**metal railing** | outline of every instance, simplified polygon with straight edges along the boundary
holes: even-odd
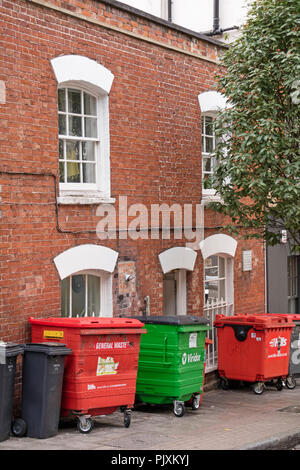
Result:
[[[206,359],[205,372],[209,372],[217,369],[218,363],[217,333],[217,329],[213,326],[217,314],[222,314],[228,316],[233,316],[233,303],[227,303],[223,298],[219,299],[209,298],[205,303],[203,316],[209,319],[209,324],[211,328],[207,336],[212,340],[212,344],[208,346]]]

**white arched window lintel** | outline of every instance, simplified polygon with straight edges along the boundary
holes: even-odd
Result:
[[[234,257],[236,251],[237,245],[237,241],[233,238],[227,235],[223,234],[217,234],[210,236],[200,242],[199,246],[204,260],[205,259],[213,255],[217,255],[230,257]]]
[[[117,252],[109,248],[98,245],[86,244],[70,248],[54,258],[54,262],[58,271],[61,280],[73,274],[81,271],[94,270],[100,270],[111,274],[114,270],[118,256]]]
[[[51,60],[51,63],[58,85],[64,85],[70,82],[74,82],[81,83],[86,86],[92,91],[97,93],[101,92],[107,94],[109,94],[114,77],[112,73],[102,65],[93,60],[83,56],[75,55],[63,55],[55,58]]]
[[[216,112],[232,107],[232,106],[228,101],[225,96],[220,93],[216,91],[206,91],[208,92],[199,93],[198,98],[200,109],[202,113],[207,113]]]

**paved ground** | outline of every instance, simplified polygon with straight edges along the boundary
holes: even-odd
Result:
[[[123,426],[123,415],[118,411],[108,416],[95,418],[95,427],[90,434],[81,434],[76,427],[76,421],[65,423],[60,427],[57,435],[48,439],[20,438],[13,437],[0,443],[0,450],[109,450],[118,453],[127,450],[174,450],[178,451],[189,450],[247,450],[293,448],[300,442],[300,381],[298,377],[296,389],[292,390],[285,389],[277,391],[275,387],[267,387],[262,395],[256,395],[248,387],[226,390],[219,389],[204,393],[202,405],[196,412],[188,407],[184,417],[178,418],[173,414],[172,407],[150,406],[141,405],[133,411],[131,425],[128,429]]]

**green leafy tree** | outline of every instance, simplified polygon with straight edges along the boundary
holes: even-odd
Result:
[[[219,163],[212,178],[205,182],[206,187],[214,188],[223,202],[210,204],[214,209],[230,217],[234,223],[227,227],[234,233],[240,233],[240,227],[245,227],[248,237],[264,238],[269,246],[279,242],[282,228],[286,230],[294,248],[299,250],[300,244],[300,162],[299,115],[300,93],[300,2],[295,0],[257,0],[250,8],[246,24],[241,31],[241,35],[225,52],[221,59],[226,72],[218,78],[218,90],[226,96],[231,107],[221,112],[215,120],[216,143],[216,158]]]

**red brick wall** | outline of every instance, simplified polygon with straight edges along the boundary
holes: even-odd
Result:
[[[85,243],[103,244],[119,252],[119,264],[116,268],[113,281],[114,313],[138,314],[144,306],[144,296],[150,295],[151,314],[160,314],[162,309],[162,273],[158,258],[159,252],[176,245],[184,246],[184,240],[99,240],[94,232],[99,219],[96,215],[97,206],[56,206],[54,177],[48,174],[58,175],[57,94],[57,86],[50,60],[60,55],[79,54],[95,60],[110,70],[115,76],[109,98],[110,116],[111,179],[112,197],[128,195],[128,203],[143,203],[149,208],[152,203],[198,204],[201,199],[201,126],[198,93],[214,88],[214,72],[218,70],[216,63],[193,56],[197,53],[212,60],[218,53],[217,46],[199,39],[97,1],[47,1],[57,7],[67,9],[77,17],[24,0],[1,0],[0,5],[0,78],[6,85],[6,103],[0,105],[1,132],[0,153],[1,170],[9,172],[44,173],[39,176],[0,174],[2,216],[0,220],[1,240],[1,255],[0,340],[29,341],[28,316],[42,317],[60,314],[60,282],[53,258],[68,248]],[[235,264],[235,311],[264,311],[264,267],[262,246],[256,242],[239,241]],[[199,250],[194,272],[188,274],[188,314],[201,314],[203,303],[203,263]],[[118,277],[124,267],[123,262],[133,262],[132,267],[136,272],[133,291],[125,292]],[[254,252],[255,267],[251,273],[241,273],[241,249],[251,247]],[[101,26],[101,22],[166,44],[168,48]],[[214,215],[212,225],[222,225],[222,220]],[[94,22],[84,21],[77,15],[84,15]],[[187,54],[169,48],[179,48]]]

